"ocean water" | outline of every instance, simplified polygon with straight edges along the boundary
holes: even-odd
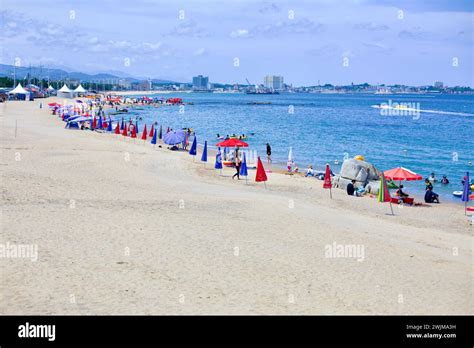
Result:
[[[426,177],[433,171],[440,179],[443,174],[447,175],[451,182],[448,186],[435,185],[435,189],[443,198],[452,199],[452,191],[461,189],[461,181],[467,170],[474,174],[474,96],[433,94],[427,95],[297,94],[261,95],[197,93],[177,93],[173,94],[157,94],[153,97],[179,97],[194,104],[185,106],[181,114],[177,106],[148,107],[127,114],[126,118],[140,116],[149,126],[154,120],[165,127],[176,128],[189,127],[195,129],[199,144],[207,140],[209,145],[217,143],[216,134],[226,135],[231,133],[249,135],[247,141],[252,148],[257,150],[262,159],[266,157],[265,143],[271,143],[273,160],[285,163],[291,145],[296,163],[302,169],[311,164],[321,170],[328,161],[334,172],[338,172],[341,164],[335,165],[333,160],[343,161],[344,156],[352,157],[359,154],[380,169],[385,170],[400,166],[408,168]],[[385,116],[373,105],[391,102],[414,103],[423,111],[419,115]],[[424,185],[422,181],[406,184],[408,192],[422,194]],[[253,102],[271,102],[264,105],[252,105]]]

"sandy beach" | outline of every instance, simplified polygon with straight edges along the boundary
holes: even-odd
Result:
[[[222,177],[214,169],[212,156],[206,166],[186,153],[177,153],[117,135],[64,129],[64,122],[39,105],[56,99],[1,103],[1,191],[2,195],[0,244],[37,244],[38,258],[36,262],[26,258],[0,258],[0,313],[5,314],[473,314],[472,227],[459,205],[443,203],[429,207],[394,207],[395,216],[389,215],[390,207],[372,198],[349,197],[343,190],[334,189],[332,201],[319,180],[270,172],[266,190],[263,184],[254,182],[255,171],[251,171],[248,183],[231,179],[233,169],[225,169]],[[364,251],[356,257],[330,257],[327,250],[337,245],[353,245]]]

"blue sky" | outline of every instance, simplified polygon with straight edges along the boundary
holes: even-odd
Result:
[[[196,74],[208,75],[211,82],[245,83],[245,77],[253,83],[261,83],[266,74],[283,75],[286,83],[297,85],[313,85],[319,83],[347,84],[354,82],[424,85],[439,79],[449,85],[473,85],[473,22],[474,0],[348,0],[238,1],[184,0],[178,1],[134,0],[89,0],[77,1],[3,0],[1,11],[1,64],[14,64],[15,60],[25,67],[30,64],[66,68],[87,72],[121,71],[130,75],[188,81]]]

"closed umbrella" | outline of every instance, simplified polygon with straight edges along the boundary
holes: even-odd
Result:
[[[246,185],[248,181],[248,173],[247,166],[246,155],[244,151],[243,156],[243,160],[241,164],[240,171],[239,175],[241,176],[245,176],[246,178]]]
[[[156,145],[157,141],[157,132],[155,129],[153,136],[152,141],[151,139],[151,144]]]
[[[193,156],[196,156],[197,152],[197,138],[198,137],[194,136],[193,142],[191,147],[189,151],[189,154]]]
[[[147,129],[146,124],[145,124],[143,132],[141,139],[144,140],[148,139],[147,138]]]
[[[206,162],[207,162],[207,141],[205,141],[204,147],[201,159],[201,161]]]
[[[215,169],[220,169],[220,173],[222,174],[222,167],[223,169],[222,162],[222,156],[221,152],[220,147],[219,147],[216,154],[215,167]]]
[[[332,187],[331,176],[331,172],[329,164],[326,164],[326,168],[324,178],[323,188],[325,189],[329,189],[330,191],[330,197],[332,200]],[[291,149],[290,150],[291,152]]]
[[[152,126],[150,130],[149,137],[153,137],[154,135],[154,124],[152,124]]]
[[[382,173],[381,177],[379,190],[378,195],[378,201],[383,203],[388,202],[389,202],[392,214],[393,215],[394,215],[391,201],[391,197],[389,192],[384,173]]]
[[[469,202],[470,198],[469,194],[470,192],[470,183],[469,172],[467,172],[466,175],[465,182],[464,180],[463,193],[461,199],[464,203],[465,201],[465,215],[467,215],[467,203]]]

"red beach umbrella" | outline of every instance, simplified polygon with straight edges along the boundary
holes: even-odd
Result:
[[[329,164],[326,164],[326,169],[324,179],[323,189],[329,189],[330,191],[330,197],[332,200],[332,190],[331,173]]]
[[[97,128],[97,119],[94,117],[93,119],[92,128],[95,129]]]
[[[268,180],[266,175],[265,170],[261,161],[260,157],[258,157],[258,161],[256,174],[255,181],[258,182],[264,182],[264,185],[267,180]],[[265,187],[266,189],[266,184]]]
[[[144,140],[148,139],[147,138],[147,128],[146,124],[145,124],[142,135],[141,139]]]
[[[123,129],[122,134],[123,136],[127,136],[128,131],[127,130],[127,124],[125,124]]]
[[[131,138],[136,138],[137,136],[136,129],[137,128],[133,126],[131,134]]]
[[[154,124],[152,124],[152,126],[150,130],[149,137],[153,137],[154,133]]]
[[[120,134],[120,124],[118,121],[115,129],[115,134]]]
[[[411,181],[418,180],[422,180],[422,176],[417,174],[410,170],[403,167],[400,167],[385,171],[383,174],[384,174],[385,178],[391,179],[395,181],[400,181],[404,180]]]
[[[216,146],[223,147],[248,147],[248,144],[245,142],[235,138],[231,138],[226,140],[225,140],[216,144]]]

